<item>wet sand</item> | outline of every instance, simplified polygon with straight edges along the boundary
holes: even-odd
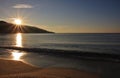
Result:
[[[95,73],[88,72],[81,70],[66,68],[41,68],[35,67],[20,61],[8,60],[6,60],[0,59],[0,78],[99,78],[99,74]]]

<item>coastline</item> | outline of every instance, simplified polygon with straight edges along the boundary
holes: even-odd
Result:
[[[41,48],[32,48],[22,47],[18,47],[10,46],[12,47],[8,46],[0,46],[0,48],[7,49],[25,51],[29,52],[33,52],[34,50],[34,53],[44,54],[57,56],[67,57],[81,59],[90,60],[105,61],[116,62],[120,62],[120,55],[119,54],[109,53],[101,53],[97,52],[85,51],[69,50],[65,50],[55,49]]]
[[[17,77],[22,78],[99,78],[99,74],[95,73],[88,72],[81,70],[72,69],[68,68],[40,68],[32,66],[28,64],[24,63],[21,61],[8,60],[0,59],[0,70],[1,68],[0,73],[0,78],[19,78]]]

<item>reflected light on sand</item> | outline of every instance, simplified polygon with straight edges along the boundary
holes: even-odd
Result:
[[[22,47],[22,37],[21,33],[17,33],[16,38],[16,46],[18,47]]]
[[[22,56],[24,55],[24,53],[16,52],[18,51],[13,51],[12,54],[13,60],[15,60],[20,61]]]

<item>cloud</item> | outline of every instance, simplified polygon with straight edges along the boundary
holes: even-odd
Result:
[[[28,4],[17,4],[11,7],[15,8],[33,8],[33,6]]]

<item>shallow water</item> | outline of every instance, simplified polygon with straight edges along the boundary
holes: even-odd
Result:
[[[32,52],[28,52],[16,50],[6,49],[0,49],[3,52],[0,52],[0,58],[5,59],[14,60],[14,57],[12,56],[12,52],[16,52],[16,51],[21,53],[25,53],[24,54],[21,58],[20,56],[20,60],[17,60],[19,61],[21,60],[22,61],[31,65],[44,68],[53,67],[59,67],[70,68],[79,69],[83,71],[95,72],[96,73],[100,74],[100,77],[103,78],[116,78],[120,77],[119,75],[120,69],[120,63],[118,62],[103,61],[97,60],[99,61],[95,60],[88,60],[82,59],[63,57],[57,56],[56,58],[56,56],[40,54]]]

